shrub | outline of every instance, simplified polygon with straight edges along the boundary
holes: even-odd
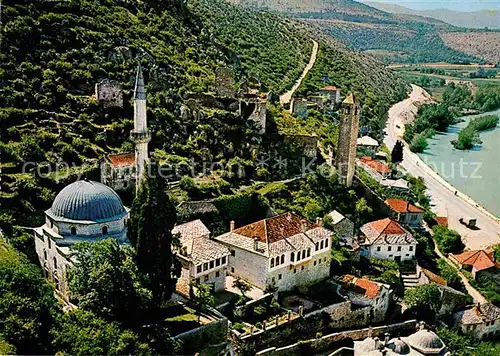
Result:
[[[461,252],[465,246],[464,245],[458,232],[449,229],[445,226],[435,226],[433,229],[434,233],[434,237],[437,242],[439,249],[444,253],[454,253]]]

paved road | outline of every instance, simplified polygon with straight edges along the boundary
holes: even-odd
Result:
[[[287,92],[280,96],[280,104],[282,105],[290,103],[291,100],[295,92],[300,86],[303,80],[314,65],[316,61],[317,56],[319,47],[318,43],[314,40],[312,40],[313,42],[313,49],[312,51],[310,60],[308,64],[305,68],[302,74],[296,82],[290,91]]]
[[[464,194],[459,192],[455,196],[455,189],[441,177],[430,168],[415,154],[409,151],[408,147],[405,143],[403,167],[406,171],[414,176],[422,177],[427,185],[433,206],[433,211],[439,216],[448,216],[449,226],[460,233],[463,241],[469,249],[481,249],[490,247],[495,244],[500,242],[500,226],[499,221]],[[408,122],[415,111],[407,109],[418,101],[428,101],[428,94],[420,87],[412,85],[413,91],[408,99],[393,106],[389,112],[389,117],[386,130],[387,135],[383,141],[391,150],[397,139],[404,133],[403,122]],[[478,230],[470,230],[457,221],[463,216],[471,216],[477,218]],[[470,184],[478,184],[476,180]]]

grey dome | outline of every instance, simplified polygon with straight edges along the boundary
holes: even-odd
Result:
[[[55,218],[63,218],[72,220],[95,221],[108,221],[116,219],[126,214],[126,212],[121,200],[114,190],[103,184],[94,181],[80,180],[69,185],[62,189],[56,197],[50,210],[51,215]]]
[[[402,340],[400,338],[389,340],[388,347],[393,350],[396,354],[405,355],[410,353],[410,349],[408,345]]]
[[[407,340],[411,347],[422,353],[431,355],[438,354],[445,348],[445,346],[442,341],[434,332],[425,329],[417,332],[409,336]]]

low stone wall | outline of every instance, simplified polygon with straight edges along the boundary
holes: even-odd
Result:
[[[302,341],[288,346],[279,348],[271,347],[261,351],[256,354],[260,356],[267,355],[277,356],[294,354],[323,352],[330,351],[341,346],[336,346],[346,341],[362,340],[370,336],[382,338],[386,332],[393,334],[392,336],[413,332],[416,330],[417,324],[417,320],[411,320],[405,322],[377,327],[354,330],[343,331],[327,335],[319,338]]]

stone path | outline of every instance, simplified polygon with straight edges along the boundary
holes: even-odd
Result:
[[[287,92],[280,96],[280,103],[282,106],[286,104],[290,103],[291,100],[295,92],[300,86],[303,80],[314,65],[315,64],[319,47],[318,43],[314,40],[312,40],[313,42],[313,48],[310,60],[308,64],[305,68],[302,74],[296,82],[290,91]]]

